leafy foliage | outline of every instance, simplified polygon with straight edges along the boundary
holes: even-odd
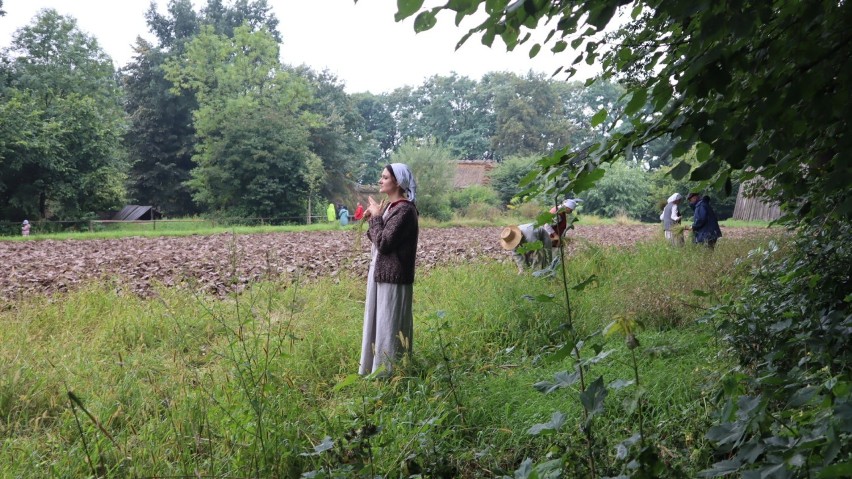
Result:
[[[852,6],[847,2],[814,0],[727,3],[601,0],[574,2],[468,0],[427,9],[433,17],[443,9],[455,12],[457,24],[484,4],[485,19],[461,38],[460,45],[476,34],[488,46],[499,36],[509,50],[532,40],[531,30],[544,29],[553,52],[564,52],[570,43],[577,56],[565,70],[572,75],[578,62],[603,65],[603,79],[620,78],[628,87],[622,112],[600,111],[591,122],[606,127],[603,137],[581,148],[565,147],[540,160],[537,182],[528,177],[529,189],[559,196],[569,193],[581,195],[599,182],[602,167],[621,158],[631,161],[636,150],[662,139],[672,142],[673,176],[730,194],[737,171],[742,181],[760,176],[767,180],[765,196],[791,213],[785,220],[800,228],[798,250],[759,273],[750,289],[728,306],[732,344],[747,369],[733,372],[726,395],[732,398],[722,413],[721,423],[708,433],[727,457],[704,474],[713,477],[739,472],[745,477],[840,477],[850,473],[849,428],[849,269],[848,243],[852,204],[848,186],[852,167],[846,156],[851,149],[847,116],[850,98],[852,42],[848,34]],[[695,147],[697,163],[693,165],[679,158]],[[417,14],[423,4],[409,10],[400,9],[398,19]],[[602,33],[617,18],[625,19],[610,34]],[[540,53],[542,43],[531,45],[530,56]],[[640,456],[638,465],[649,465],[646,456]]]
[[[768,193],[804,215],[824,214],[827,197],[838,203],[830,214],[848,218],[852,211],[852,200],[846,192],[851,166],[841,158],[849,146],[843,103],[834,98],[849,98],[850,68],[845,60],[852,50],[845,27],[851,14],[848,2],[753,2],[735,7],[709,2],[635,2],[628,23],[603,40],[595,36],[611,22],[624,1],[600,0],[576,5],[572,2],[487,2],[479,1],[451,2],[432,11],[453,10],[461,19],[485,2],[487,18],[463,37],[462,42],[477,33],[488,46],[499,36],[510,50],[530,40],[527,31],[545,25],[555,52],[563,50],[569,41],[573,48],[585,47],[573,62],[602,63],[605,78],[622,77],[632,80],[630,99],[622,115],[608,115],[606,121],[612,128],[625,121],[629,126],[586,149],[558,151],[541,164],[545,180],[550,168],[575,170],[574,182],[552,187],[579,193],[576,182],[603,163],[631,155],[633,150],[667,134],[672,137],[675,158],[697,144],[711,152],[693,172],[690,178],[729,188],[732,170],[746,169],[773,182]],[[817,40],[810,31],[818,25],[821,36]],[[575,73],[573,65],[565,71]]]
[[[96,40],[81,32],[72,18],[61,16],[54,10],[43,10],[31,24],[17,31],[5,56],[9,57],[0,68],[4,83],[0,88],[0,168],[0,214],[5,216],[79,218],[117,207],[123,199],[125,163],[119,147],[123,121],[120,105],[120,96],[111,61],[100,48]]]
[[[138,204],[154,205],[160,211],[168,215],[193,213],[199,210],[191,198],[191,192],[186,184],[190,177],[190,172],[196,165],[192,158],[195,139],[195,130],[192,123],[192,111],[198,107],[195,97],[187,92],[171,92],[172,83],[165,79],[162,67],[169,55],[140,37],[135,47],[136,54],[132,61],[122,69],[121,74],[126,100],[125,107],[130,124],[124,138],[128,154],[132,162],[129,178],[130,197]]]
[[[504,205],[510,204],[511,200],[521,192],[522,188],[518,186],[521,180],[533,171],[534,171],[538,157],[534,156],[528,156],[526,157],[511,157],[500,163],[498,167],[491,171],[490,176],[490,183],[493,189],[498,193],[500,201]]]
[[[244,23],[254,30],[265,29],[279,42],[281,37],[277,29],[278,20],[272,14],[266,0],[240,0],[227,7],[219,0],[209,0],[204,8],[197,12],[190,0],[175,0],[168,2],[165,13],[158,12],[153,3],[146,13],[146,22],[157,40],[153,44],[141,38],[137,39],[134,59],[120,71],[127,100],[125,106],[130,124],[125,140],[132,166],[129,181],[129,190],[135,202],[154,205],[167,214],[185,214],[198,212],[201,205],[194,203],[188,184],[191,170],[197,166],[193,159],[197,138],[192,116],[198,105],[194,92],[189,90],[174,91],[172,82],[165,78],[163,66],[168,60],[177,58],[184,53],[187,45],[206,25],[218,34],[233,37],[236,28]]]
[[[588,191],[584,194],[583,209],[586,213],[609,217],[624,214],[632,218],[641,218],[648,209],[647,200],[647,194],[649,187],[649,175],[637,167],[628,166],[624,162],[620,161],[611,165],[602,179],[598,181],[595,188]]]
[[[427,216],[441,220],[448,220],[452,215],[450,208],[450,193],[452,189],[455,172],[455,168],[453,156],[447,148],[433,144],[427,144],[420,146],[412,144],[405,144],[394,154],[392,161],[407,164],[411,169],[417,181],[417,208],[421,214]]]
[[[302,199],[308,190],[303,172],[308,156],[308,129],[315,124],[314,115],[303,109],[310,98],[307,83],[286,71],[278,71],[278,47],[272,35],[265,31],[253,32],[246,26],[236,28],[233,38],[217,35],[209,25],[188,44],[185,55],[165,63],[166,78],[180,88],[194,91],[200,107],[193,115],[199,141],[193,178],[190,182],[196,201],[216,211],[240,215],[275,217],[300,217],[303,210]]]
[[[732,472],[778,477],[842,477],[850,473],[852,415],[849,406],[852,395],[850,370],[851,354],[850,276],[852,257],[847,243],[850,233],[848,224],[823,224],[807,226],[791,251],[783,252],[773,247],[754,252],[762,261],[743,291],[718,308],[712,316],[727,334],[732,349],[740,359],[742,372],[732,371],[725,383],[720,423],[709,431],[708,438],[717,443],[726,457],[704,473],[704,477],[715,477]]]

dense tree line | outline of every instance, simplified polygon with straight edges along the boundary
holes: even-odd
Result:
[[[624,108],[624,88],[615,83],[584,84],[562,82],[543,75],[494,72],[476,80],[454,74],[427,78],[421,85],[401,87],[389,93],[346,93],[343,83],[332,74],[286,63],[286,48],[267,0],[208,1],[197,9],[190,0],[171,0],[161,12],[153,2],[145,15],[152,41],[137,37],[132,60],[117,71],[96,40],[79,29],[75,20],[47,9],[15,33],[11,45],[3,50],[0,72],[0,219],[90,217],[129,202],[154,205],[166,215],[211,214],[299,219],[311,215],[311,206],[330,198],[343,198],[353,183],[373,183],[383,165],[405,145],[440,149],[438,157],[498,160],[539,157],[567,144],[584,145],[608,133],[591,119],[602,107],[614,112]],[[665,150],[639,149],[632,165],[643,171],[665,166]],[[504,202],[518,190],[503,189]],[[438,210],[446,217],[446,197]]]

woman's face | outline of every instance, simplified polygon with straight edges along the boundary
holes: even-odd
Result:
[[[379,180],[379,192],[388,195],[390,195],[398,191],[399,189],[398,183],[388,170],[387,168],[383,168],[381,177]]]

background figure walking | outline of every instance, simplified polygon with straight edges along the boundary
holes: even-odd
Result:
[[[31,227],[30,223],[26,219],[22,221],[21,233],[22,231],[22,236],[29,236]]]
[[[702,244],[713,250],[717,241],[722,235],[716,214],[710,205],[710,200],[708,196],[700,197],[699,193],[693,192],[688,195],[688,200],[694,209],[694,216],[693,223],[691,228],[693,232],[693,241],[697,244]]]
[[[402,354],[411,352],[413,343],[413,316],[412,303],[416,253],[419,230],[418,213],[415,205],[416,197],[416,182],[408,166],[400,163],[394,163],[383,168],[378,190],[387,196],[387,201],[377,203],[371,196],[364,217],[369,225],[367,235],[371,243],[371,261],[368,275],[364,319],[361,357],[359,371],[361,375],[371,374],[383,369],[382,375],[390,375],[394,363]]]
[[[674,246],[682,246],[684,243],[683,234],[683,230],[680,226],[682,216],[679,211],[678,207],[682,200],[682,195],[675,193],[668,198],[667,203],[660,217],[663,224],[665,237]]]
[[[334,204],[330,202],[328,206],[326,211],[327,213],[327,218],[329,222],[334,222],[337,218],[336,210]]]

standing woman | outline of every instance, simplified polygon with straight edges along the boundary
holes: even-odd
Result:
[[[367,235],[371,243],[371,261],[368,276],[359,375],[371,374],[383,366],[386,374],[391,372],[393,362],[405,353],[411,353],[413,328],[412,296],[418,235],[419,231],[418,212],[415,206],[416,182],[408,166],[401,163],[394,163],[384,167],[379,183],[379,191],[387,196],[387,201],[377,203],[371,196],[364,217],[369,225]]]

